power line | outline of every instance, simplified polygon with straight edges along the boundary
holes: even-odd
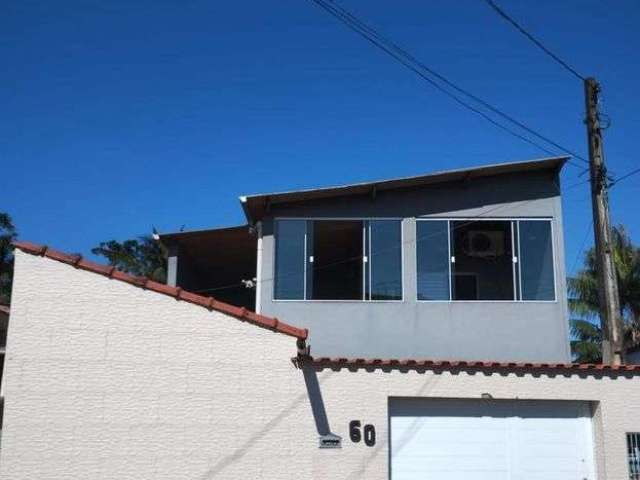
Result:
[[[637,168],[613,180],[612,184],[611,182],[611,187],[626,179],[630,177],[639,173],[640,173],[640,168]]]
[[[523,136],[509,128],[499,123],[480,110],[474,107],[444,88],[405,59],[401,58],[396,55],[386,46],[381,43],[376,39],[369,37],[365,32],[361,31],[357,28],[351,28],[361,35],[367,40],[376,46],[395,58],[407,68],[412,71],[443,93],[451,98],[459,104],[464,107],[483,117],[483,118],[499,128],[516,137],[530,144],[551,155],[556,155],[554,152]],[[313,0],[314,1],[332,13],[330,7]],[[363,30],[369,28],[362,24]],[[344,18],[336,17],[342,20]]]
[[[574,260],[570,269],[568,272],[569,275],[573,275],[575,268],[580,257],[582,253],[588,237],[589,233],[592,229],[593,225],[593,219],[589,224],[587,228],[583,238],[580,246],[576,253]]]
[[[558,144],[552,140],[540,134],[528,126],[490,104],[486,101],[468,91],[463,89],[439,73],[427,66],[401,47],[390,40],[385,38],[380,34],[343,8],[332,2],[332,5],[361,28],[365,29],[382,41],[392,46],[392,48],[455,90],[477,102],[498,115],[511,122],[542,140],[571,155],[579,159],[588,164],[587,160],[576,153]],[[326,4],[326,0],[319,0]]]
[[[470,105],[432,79],[428,74],[436,78],[449,87],[471,99],[501,117],[538,138],[562,151],[571,155],[587,164],[589,163],[584,157],[541,134],[525,124],[500,110],[479,97],[467,91],[432,69],[417,59],[411,54],[390,40],[384,37],[374,29],[363,22],[354,15],[338,5],[334,2],[330,3],[324,0],[311,0],[354,31],[362,36],[371,43],[391,56],[419,76],[466,108],[481,116],[495,125],[520,139],[532,144],[549,154],[550,151],[529,139],[500,124],[476,108]],[[573,165],[583,169],[582,166],[569,162]]]
[[[584,81],[585,77],[577,72],[576,70],[545,46],[511,17],[492,0],[484,0],[494,11],[512,25],[522,34],[549,56],[562,66],[568,71],[579,79]]]

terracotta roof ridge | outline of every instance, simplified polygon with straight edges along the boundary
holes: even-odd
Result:
[[[556,363],[510,362],[484,361],[450,360],[410,359],[350,358],[308,357],[309,361],[316,365],[339,366],[350,368],[406,368],[441,369],[445,370],[458,369],[521,370],[530,370],[545,371],[549,370],[579,372],[589,371],[610,372],[640,372],[640,365],[626,365],[614,366],[602,364]]]
[[[293,337],[304,340],[308,337],[308,330],[293,326],[275,318],[264,316],[240,307],[219,301],[214,298],[186,291],[179,287],[174,287],[151,280],[145,277],[138,277],[119,271],[115,267],[96,263],[85,259],[80,255],[68,254],[45,246],[23,241],[14,241],[13,245],[23,252],[34,255],[41,256],[71,265],[79,269],[98,274],[148,290],[165,295],[212,310],[224,313],[240,320]]]

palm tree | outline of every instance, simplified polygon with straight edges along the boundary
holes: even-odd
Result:
[[[9,214],[4,212],[0,212],[0,304],[4,304],[8,305],[10,302],[13,273],[13,265],[14,263],[12,242],[16,239],[17,235],[15,227]]]
[[[571,341],[571,349],[574,360],[579,363],[602,363],[602,353],[601,349],[602,339],[602,331],[599,325],[590,321],[581,319],[571,319],[571,333],[573,337]]]
[[[600,306],[597,284],[597,265],[595,249],[591,248],[586,254],[584,268],[573,278],[568,278],[569,296],[569,306],[572,314],[578,317],[571,320],[571,328],[574,339],[571,343],[574,359],[579,362],[601,362],[601,353],[602,331],[598,325]],[[640,331],[640,249],[634,246],[623,226],[613,227],[612,233],[614,262],[617,273],[621,315],[625,326],[625,340],[628,345],[636,340]]]

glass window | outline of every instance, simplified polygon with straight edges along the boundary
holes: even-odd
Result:
[[[276,235],[275,270],[275,286],[274,295],[276,299],[304,299],[305,249],[306,220],[278,220],[275,225]]]
[[[312,245],[312,252],[308,253],[313,257],[308,266],[311,270],[312,283],[307,285],[307,298],[317,300],[363,300],[363,254],[364,234],[362,221],[329,221],[322,220],[313,222]]]
[[[551,223],[547,221],[519,221],[519,228],[521,292],[522,292],[522,300],[555,300],[552,236]]]
[[[452,286],[453,300],[514,300],[514,274],[512,246],[511,221],[455,221],[451,223],[451,230],[452,248],[454,260],[452,264]]]
[[[417,294],[419,300],[450,300],[449,276],[449,243],[448,221],[430,221],[416,221],[417,274]]]
[[[275,276],[274,299],[338,300],[402,300],[402,263],[401,220],[277,220],[275,230]]]
[[[393,220],[376,220],[369,222],[368,235],[369,244],[368,260],[367,264],[370,270],[370,278],[365,278],[369,300],[402,300],[402,255],[401,232],[401,222]]]

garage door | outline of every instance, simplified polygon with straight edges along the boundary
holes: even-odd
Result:
[[[588,403],[574,402],[464,400],[406,399],[390,399],[390,428],[391,476],[393,480],[594,480],[592,426],[590,409]]]

